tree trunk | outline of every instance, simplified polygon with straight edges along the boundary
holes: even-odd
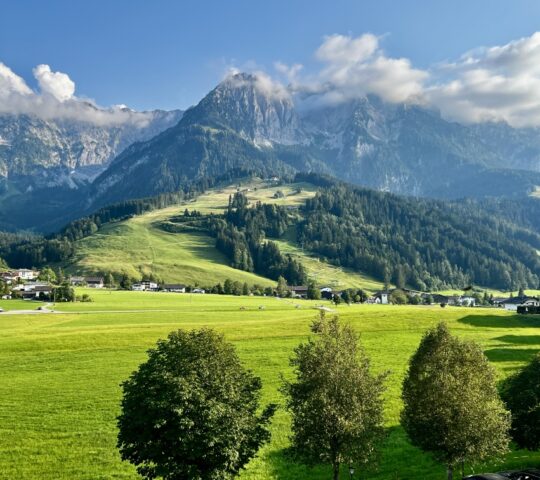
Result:
[[[339,474],[340,466],[339,462],[337,462],[333,464],[333,480],[339,480]]]
[[[448,465],[447,468],[447,480],[453,480],[453,465]]]

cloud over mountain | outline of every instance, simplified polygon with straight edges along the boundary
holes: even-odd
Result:
[[[290,87],[308,106],[339,103],[370,94],[374,94],[391,103],[409,102],[427,104],[439,109],[446,118],[466,123],[489,121],[505,121],[516,127],[531,126],[540,126],[540,31],[529,36],[500,46],[479,48],[466,53],[458,61],[438,64],[427,70],[415,68],[408,58],[392,58],[385,53],[381,46],[381,38],[369,33],[356,37],[335,34],[326,37],[315,53],[315,57],[322,65],[320,70],[310,75],[299,76],[302,65],[296,64],[291,67],[279,62],[275,64],[276,71],[290,82]]]
[[[125,108],[114,106],[106,109],[98,106],[91,100],[75,96],[75,84],[67,74],[60,72],[55,72],[47,65],[39,65],[32,70],[39,86],[39,91],[32,90],[21,77],[16,74],[7,66],[0,62],[0,114],[23,114],[32,115],[44,120],[58,119],[75,120],[102,126],[128,124],[145,127],[151,119],[151,114],[143,112],[135,112]]]

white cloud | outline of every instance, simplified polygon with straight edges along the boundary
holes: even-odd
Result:
[[[71,80],[67,74],[59,72],[52,72],[48,65],[41,64],[33,69],[33,73],[40,87],[41,91],[45,94],[49,94],[56,98],[58,101],[63,102],[72,98],[75,92],[75,83]]]
[[[10,95],[16,94],[23,95],[28,95],[32,93],[31,89],[27,86],[25,82],[22,78],[18,76],[10,69],[7,66],[0,62],[0,98],[6,97]]]
[[[532,35],[509,43],[505,45],[479,49],[466,53],[457,62],[440,65],[434,72],[435,81],[426,89],[425,95],[429,102],[437,106],[446,117],[463,122],[504,121],[516,127],[533,126],[540,126],[540,31]]]
[[[33,91],[20,76],[16,75],[10,68],[0,62],[0,113],[7,114],[23,114],[32,115],[44,120],[61,119],[82,121],[98,125],[113,125],[132,124],[142,127],[147,125],[151,117],[151,113],[137,112],[123,108],[113,107],[108,109],[97,106],[93,101],[75,96],[75,84],[66,73],[58,72],[53,72],[48,65],[39,65],[33,71],[39,86],[39,91]]]
[[[259,69],[248,74],[242,72],[238,69],[234,67],[230,67],[223,81],[230,84],[237,88],[241,87],[245,85],[252,84],[264,95],[280,99],[289,99],[291,95],[289,90],[280,82],[274,79],[263,71]]]
[[[308,80],[306,91],[319,94],[318,102],[334,103],[362,97],[368,94],[376,94],[386,101],[391,102],[405,102],[416,98],[422,94],[425,81],[428,77],[428,72],[413,68],[410,61],[404,58],[389,58],[381,48],[379,38],[371,34],[365,34],[357,38],[335,34],[325,38],[315,54],[316,59],[323,63],[323,67],[314,79]]]

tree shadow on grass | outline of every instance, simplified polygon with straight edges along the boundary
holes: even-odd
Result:
[[[539,351],[540,353],[540,348],[535,349],[529,348],[530,349],[508,348],[495,348],[484,351],[487,359],[493,362],[529,362]]]
[[[526,345],[540,345],[540,335],[504,335],[493,339],[503,342],[507,344]]]
[[[369,469],[355,466],[354,479],[359,480],[371,479],[376,480],[390,480],[419,479],[434,480],[444,477],[444,467],[436,463],[431,456],[411,445],[402,427],[397,425],[386,429],[387,435],[377,465]],[[272,478],[280,480],[327,480],[332,477],[330,466],[323,466],[309,467],[304,465],[290,454],[289,449],[280,449],[269,452],[266,456],[265,460],[270,466]],[[340,476],[341,479],[350,479],[347,465],[343,465]]]
[[[529,328],[540,327],[540,316],[536,315],[520,315],[516,314],[511,316],[489,315],[468,315],[458,320],[461,323],[476,327],[489,328]]]

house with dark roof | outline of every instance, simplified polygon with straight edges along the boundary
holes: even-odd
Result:
[[[182,284],[165,284],[163,285],[162,286],[162,290],[166,292],[183,293],[185,293],[186,289],[186,286]]]
[[[89,288],[103,288],[104,286],[104,281],[103,277],[85,277],[85,282]]]
[[[540,307],[540,299],[536,297],[522,296],[517,297],[512,297],[498,302],[498,305],[506,310],[511,311],[517,311],[519,307]]]

